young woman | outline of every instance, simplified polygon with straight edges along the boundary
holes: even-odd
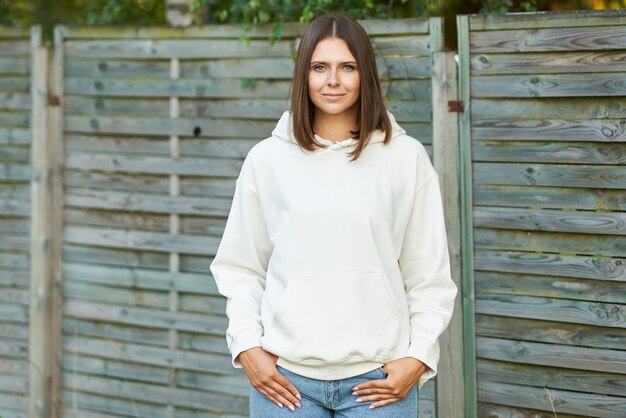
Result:
[[[291,111],[284,112],[271,136],[255,145],[246,156],[236,183],[235,193],[225,230],[211,269],[220,293],[228,298],[226,311],[229,321],[226,337],[234,368],[243,368],[251,384],[250,413],[251,418],[294,416],[310,418],[341,417],[418,417],[418,390],[435,375],[439,354],[438,338],[450,321],[457,289],[451,277],[439,179],[422,144],[405,133],[385,107],[371,43],[364,29],[354,19],[341,15],[324,15],[314,20],[305,31],[298,49],[291,95]]]

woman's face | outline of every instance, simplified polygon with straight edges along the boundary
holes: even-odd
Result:
[[[308,82],[309,97],[319,112],[330,115],[340,115],[351,111],[359,96],[360,79],[356,61],[344,40],[337,38],[327,38],[318,42],[313,52],[309,69]]]

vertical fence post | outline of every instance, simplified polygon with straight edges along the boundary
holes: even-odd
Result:
[[[57,26],[54,30],[54,54],[50,55],[48,80],[50,95],[48,106],[49,134],[52,156],[52,207],[51,211],[53,220],[52,233],[52,310],[51,324],[52,344],[50,349],[52,353],[52,408],[51,418],[59,418],[62,414],[62,381],[63,333],[62,328],[63,298],[62,263],[64,227],[63,216],[63,200],[64,196],[63,175],[64,168],[63,103],[64,75],[63,69],[64,61],[64,41],[65,27]]]
[[[470,116],[470,53],[469,48],[470,42],[469,19],[468,15],[460,15],[456,16],[458,40],[458,98],[463,101],[463,111],[459,113],[459,156],[461,207],[461,230],[462,284],[463,314],[465,399],[465,418],[475,418],[477,414],[476,352],[475,330],[474,263],[473,234],[473,201],[472,156]]]
[[[28,415],[32,418],[45,418],[50,416],[51,382],[51,343],[50,325],[51,311],[51,241],[52,237],[51,196],[51,156],[48,135],[47,105],[48,93],[47,79],[48,73],[48,50],[42,46],[41,26],[32,26],[31,31],[31,171],[30,254],[29,329],[29,402]]]
[[[459,290],[454,307],[454,314],[448,327],[440,339],[441,352],[436,383],[436,403],[437,417],[454,418],[464,418],[463,340],[463,327],[461,265],[461,231],[459,223],[460,215],[458,142],[458,114],[448,109],[448,100],[455,100],[457,96],[456,65],[454,58],[454,51],[433,52],[432,69],[433,117],[433,156],[435,168],[440,175],[443,201],[444,205],[452,276]]]

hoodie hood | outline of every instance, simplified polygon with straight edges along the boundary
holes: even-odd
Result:
[[[291,111],[285,111],[282,115],[276,126],[272,132],[272,136],[280,138],[282,140],[298,145],[297,141],[294,135],[291,115]],[[318,142],[328,145],[327,149],[342,149],[356,144],[359,140],[352,138],[348,138],[344,140],[333,143],[332,141],[321,137],[315,133],[315,138]],[[398,136],[405,134],[407,132],[396,122],[395,118],[391,112],[387,111],[389,117],[392,125],[392,139]],[[385,137],[384,132],[378,129],[373,132],[369,142],[369,144],[383,142]]]

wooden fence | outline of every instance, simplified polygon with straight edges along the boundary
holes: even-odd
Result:
[[[5,417],[21,414],[27,410],[29,387],[28,347],[29,333],[29,278],[30,226],[31,134],[30,130],[31,108],[31,95],[29,90],[31,73],[30,31],[0,28],[0,416]]]
[[[224,298],[218,294],[208,268],[221,238],[240,166],[251,146],[268,136],[288,104],[287,99],[296,47],[305,25],[287,24],[281,40],[269,46],[267,26],[252,30],[250,46],[237,41],[242,29],[234,25],[185,29],[56,27],[49,110],[55,113],[47,127],[59,133],[50,155],[48,202],[52,216],[46,233],[53,241],[52,250],[39,249],[39,256],[50,260],[52,314],[40,320],[56,333],[48,341],[57,353],[50,371],[51,387],[39,386],[57,401],[53,415],[67,417],[246,417],[249,384],[242,370],[232,368],[224,337],[227,324]],[[432,58],[442,47],[442,18],[362,22],[373,40],[388,107],[407,131],[426,145],[436,165],[442,164],[446,153],[456,154],[455,141],[433,145],[433,136],[449,135],[451,122],[432,103],[444,103],[456,74],[451,53]],[[434,379],[421,390],[421,417],[436,417],[436,383],[448,393],[463,380],[449,363],[442,362],[440,375],[456,378]],[[449,346],[443,345],[442,353],[460,363],[460,335],[449,337]],[[444,186],[456,190],[456,171],[452,171]],[[439,409],[445,412],[451,398],[447,395]],[[457,206],[456,192],[447,201]],[[457,402],[462,402],[462,392],[455,391]]]
[[[479,417],[625,417],[626,409],[626,105],[626,9],[619,10],[458,16],[460,69],[459,91],[466,108],[460,119],[465,239],[463,243],[465,299],[476,301],[465,305],[466,335],[476,335],[475,348],[469,338],[465,340],[468,355],[467,376],[477,370],[477,388],[468,387],[468,396],[477,395]]]

